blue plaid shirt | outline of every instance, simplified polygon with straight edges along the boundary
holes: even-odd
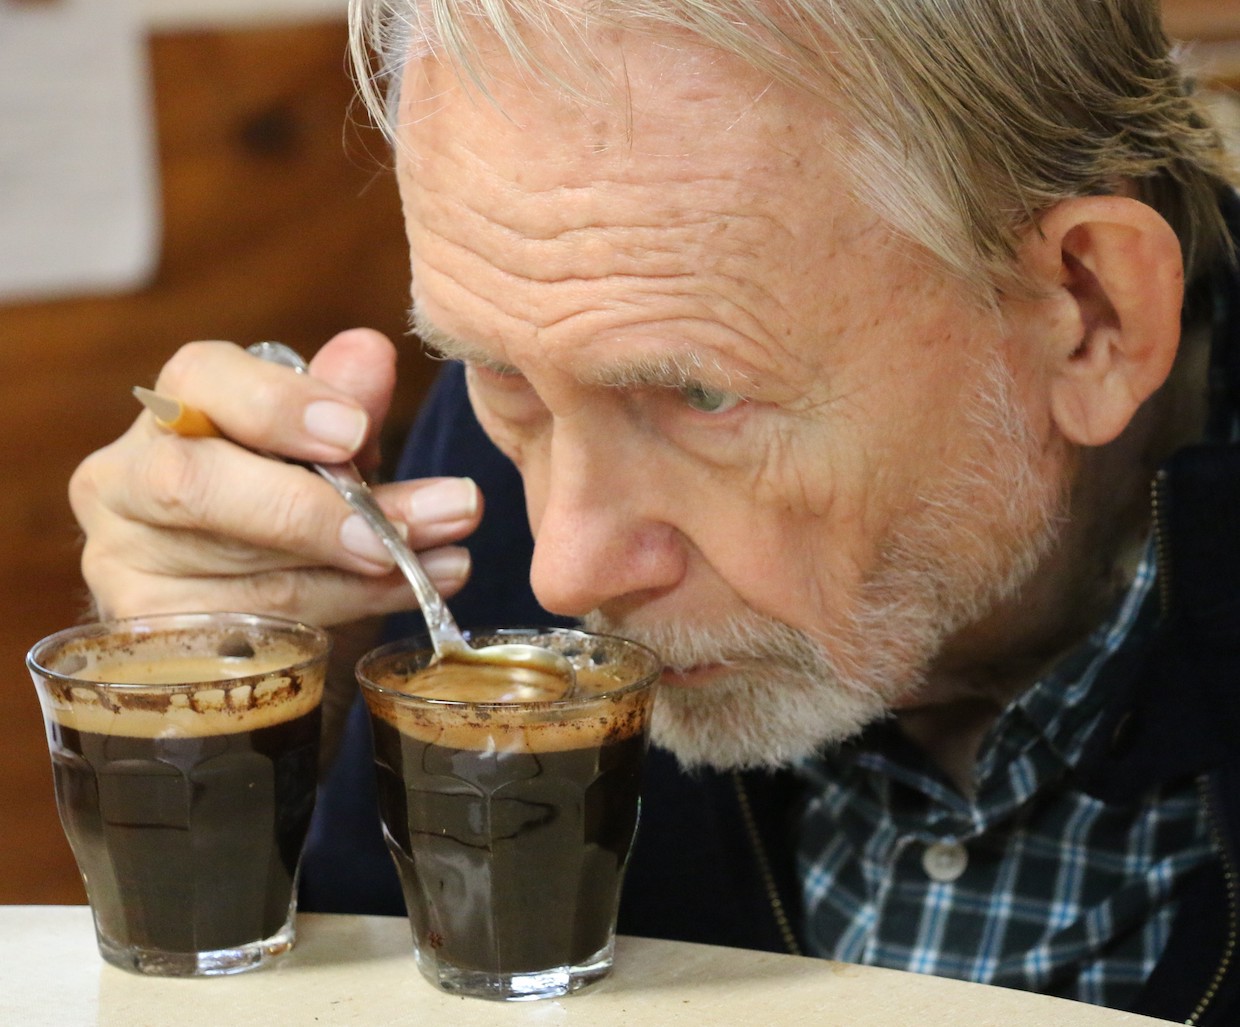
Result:
[[[1072,774],[1107,699],[1095,685],[1098,672],[1142,618],[1157,616],[1150,596],[1154,563],[1148,551],[1116,616],[1004,711],[985,739],[974,772],[974,799],[966,798],[890,724],[879,725],[856,742],[802,765],[813,798],[804,810],[798,848],[807,948],[814,955],[1023,989],[1121,1008],[1130,1007],[1165,947],[1176,908],[1176,884],[1203,862],[1214,858],[1204,804],[1193,781],[1177,783],[1126,809],[1105,805],[1077,788]]]

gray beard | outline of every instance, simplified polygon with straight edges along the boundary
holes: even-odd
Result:
[[[882,543],[874,570],[863,583],[851,614],[843,624],[810,632],[749,611],[716,625],[643,624],[596,611],[585,618],[587,628],[633,638],[658,652],[674,672],[705,665],[725,668],[702,687],[661,687],[651,727],[653,742],[672,751],[685,767],[705,765],[722,769],[784,766],[852,737],[923,686],[927,670],[947,639],[1020,591],[1059,536],[1067,500],[1062,474],[1039,471],[1040,448],[1015,402],[1006,369],[997,357],[967,404],[967,417],[978,445],[973,458],[932,485]]]

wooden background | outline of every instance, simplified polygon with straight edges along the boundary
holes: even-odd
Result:
[[[150,383],[166,357],[184,340],[219,337],[244,344],[272,337],[309,353],[342,328],[365,323],[397,337],[403,333],[409,283],[399,213],[382,139],[359,126],[344,62],[345,26],[334,23],[156,35],[152,47],[164,214],[162,257],[156,279],[144,290],[116,297],[0,307],[0,596],[0,664],[9,669],[0,690],[0,903],[84,902],[84,893],[54,810],[50,770],[39,709],[22,660],[34,641],[81,618],[86,602],[78,571],[78,535],[65,496],[66,481],[82,457],[116,437],[137,413],[130,386]],[[1240,36],[1240,0],[1166,0],[1177,34],[1212,38]],[[394,412],[394,436],[409,422],[433,370],[410,341],[402,358],[402,404]]]
[[[152,46],[165,226],[160,267],[148,289],[121,296],[0,307],[0,597],[0,665],[9,668],[0,689],[0,903],[84,902],[84,894],[54,809],[50,767],[37,701],[22,661],[32,642],[81,618],[86,598],[78,571],[78,533],[66,500],[66,480],[83,456],[117,437],[138,412],[130,386],[151,384],[162,362],[184,341],[205,337],[247,343],[278,338],[309,354],[338,330],[364,323],[399,338],[405,327],[409,276],[397,201],[383,141],[351,107],[352,87],[344,66],[345,29],[334,23],[155,36]],[[430,367],[410,340],[401,359],[402,401],[392,424],[407,424],[428,379]]]

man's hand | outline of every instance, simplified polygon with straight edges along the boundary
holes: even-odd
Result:
[[[328,626],[414,606],[412,593],[376,537],[317,473],[261,454],[329,464],[355,458],[365,466],[378,462],[377,436],[395,384],[395,349],[385,336],[359,328],[333,337],[312,361],[310,376],[261,361],[229,342],[194,342],[181,348],[162,369],[155,389],[205,412],[224,438],[182,438],[160,428],[150,414],[143,413],[120,439],[84,460],[70,482],[70,500],[86,538],[81,569],[102,617],[176,611],[229,609],[282,615]],[[394,523],[408,527],[410,545],[422,550],[428,572],[446,595],[458,591],[468,574],[468,554],[452,545],[477,527],[482,502],[472,481],[439,478],[376,487],[376,496]]]

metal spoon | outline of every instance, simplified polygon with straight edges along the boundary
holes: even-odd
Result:
[[[562,698],[570,695],[577,686],[573,666],[565,656],[545,647],[522,643],[506,643],[473,648],[466,641],[442,598],[435,588],[415,555],[380,508],[355,465],[350,462],[336,465],[309,465],[334,487],[356,512],[372,527],[412,586],[426,622],[437,661],[480,663],[521,669],[557,676],[566,683]],[[288,367],[299,373],[308,373],[308,366],[301,356],[289,347],[278,342],[259,342],[246,351],[263,360]],[[517,698],[546,699],[546,688],[532,682],[516,692]]]

